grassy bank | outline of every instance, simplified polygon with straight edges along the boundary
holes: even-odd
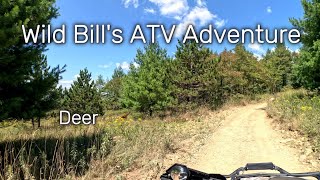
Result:
[[[273,117],[285,127],[291,130],[296,130],[300,132],[311,140],[315,146],[315,151],[320,151],[320,96],[316,93],[307,91],[302,89],[300,90],[288,90],[278,94],[275,100],[270,103],[267,110],[269,115]]]
[[[137,171],[143,171],[142,176],[156,178],[159,172],[163,171],[164,162],[168,154],[174,154],[180,151],[185,150],[204,139],[208,134],[208,130],[213,130],[219,122],[220,118],[208,118],[211,111],[204,109],[173,117],[145,119],[138,118],[136,115],[125,119],[120,117],[121,113],[114,112],[97,120],[98,123],[94,126],[59,126],[57,119],[49,119],[45,120],[41,129],[33,130],[29,122],[14,121],[12,122],[5,121],[0,124],[0,179],[50,179],[65,178],[74,179],[75,177],[94,178],[102,177],[109,178],[125,179],[127,173],[131,173]]]

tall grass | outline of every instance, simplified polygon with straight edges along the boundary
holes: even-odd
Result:
[[[314,143],[316,151],[320,151],[320,95],[316,92],[310,92],[306,90],[301,89],[299,90],[288,90],[278,94],[277,98],[269,104],[268,110],[268,114],[273,117],[274,117],[281,123],[285,126],[292,130],[297,130],[309,137]]]
[[[64,136],[60,132],[56,137],[48,136],[40,136],[21,139],[4,141],[0,142],[0,179],[57,179],[63,177],[67,174],[82,175],[88,167],[87,163],[93,156],[95,152],[89,151],[95,147],[100,147],[104,136],[103,131],[97,131],[97,132],[77,134],[77,136]]]
[[[33,130],[30,123],[17,121],[0,123],[0,179],[73,179],[77,177],[92,178],[102,178],[126,177],[122,173],[135,169],[142,169],[146,172],[146,176],[156,178],[157,172],[161,171],[166,154],[174,153],[181,148],[181,142],[187,139],[191,139],[195,137],[199,138],[201,134],[205,136],[208,130],[208,123],[203,122],[203,112],[199,112],[194,115],[190,114],[188,116],[189,120],[182,117],[169,118],[165,119],[155,118],[147,120],[143,120],[140,118],[131,118],[125,119],[116,116],[99,118],[95,126],[59,126],[57,120],[51,119],[45,121],[42,129],[37,130]]]

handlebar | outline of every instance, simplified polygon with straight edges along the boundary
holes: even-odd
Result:
[[[244,166],[239,168],[230,174],[231,175],[211,174],[205,173],[200,171],[189,168],[187,166],[179,164],[175,164],[168,169],[160,178],[162,180],[173,180],[173,177],[179,177],[179,179],[184,180],[226,180],[228,177],[232,180],[238,180],[242,178],[259,177],[282,177],[280,178],[287,177],[291,178],[294,177],[298,178],[305,177],[313,177],[317,179],[318,180],[320,180],[320,172],[295,173],[290,173],[279,167],[275,165],[271,162],[266,162],[268,163],[249,163]],[[242,174],[240,175],[241,172],[247,171],[251,171],[252,170],[274,170],[280,172],[278,173],[264,173],[246,174]]]

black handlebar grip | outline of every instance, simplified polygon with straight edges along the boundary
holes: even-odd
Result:
[[[247,163],[245,167],[245,170],[273,170],[275,169],[275,165],[271,162],[268,162],[264,163]]]

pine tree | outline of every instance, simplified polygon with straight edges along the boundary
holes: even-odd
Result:
[[[277,44],[277,45],[274,51],[267,51],[266,55],[263,59],[262,61],[268,70],[269,75],[270,79],[269,85],[270,91],[271,92],[273,93],[278,92],[284,87],[292,84],[291,82],[293,59],[293,55],[290,51],[285,45],[286,44]]]
[[[123,79],[125,76],[125,74],[122,68],[119,65],[114,71],[113,76],[112,74],[112,79],[105,84],[104,91],[106,101],[108,110],[109,109],[120,109],[121,107],[120,95],[121,95],[123,83]]]
[[[83,115],[84,114],[98,114],[102,115],[104,114],[103,110],[103,106],[102,102],[101,95],[98,90],[95,83],[92,79],[91,77],[91,73],[89,73],[87,69],[83,69],[85,70],[81,70],[79,76],[76,81],[73,82],[70,89],[67,90],[64,105],[65,110],[67,110],[71,113],[73,114],[75,113]]]
[[[28,83],[34,79],[30,78],[33,77],[34,70],[33,68],[39,63],[38,59],[45,50],[47,44],[37,43],[33,43],[25,44],[21,26],[25,25],[26,29],[36,29],[37,25],[46,24],[44,25],[50,24],[51,19],[57,17],[58,13],[57,10],[54,6],[55,0],[32,1],[2,0],[0,7],[0,119],[13,118],[17,118],[21,117],[21,112],[24,107],[24,105],[28,100],[25,94],[29,89]]]
[[[25,90],[24,93],[25,96],[22,107],[21,112],[18,116],[24,119],[31,119],[33,127],[35,128],[34,119],[37,119],[38,125],[36,126],[40,127],[40,119],[45,116],[48,111],[52,110],[57,107],[61,89],[57,87],[59,79],[61,79],[60,74],[65,71],[65,66],[61,68],[59,66],[51,69],[47,64],[46,56],[42,55],[37,58],[37,64],[33,65],[33,70],[29,81],[25,83],[23,89]]]
[[[231,96],[236,94],[241,93],[242,88],[246,82],[244,79],[243,71],[242,73],[237,66],[237,57],[234,52],[230,51],[226,50],[222,51],[219,56],[219,60],[217,66],[217,83],[216,94],[217,96],[216,101],[217,101],[216,105],[219,106],[226,102]]]
[[[106,83],[102,75],[99,75],[96,81],[96,85],[100,93],[102,93],[104,87]]]
[[[253,54],[247,50],[243,44],[237,44],[234,50],[234,51],[236,58],[236,62],[235,60],[236,66],[236,70],[240,72],[242,75],[241,81],[242,81],[241,85],[236,88],[235,90],[239,93],[243,95],[248,95],[252,97],[253,97],[257,94],[265,93],[266,91],[267,84],[266,77],[267,75],[264,67]]]
[[[136,56],[135,61],[138,65],[136,68],[132,63],[128,74],[124,80],[122,95],[122,103],[127,107],[131,107],[141,112],[147,113],[151,116],[153,112],[166,109],[171,106],[173,102],[172,91],[168,77],[168,68],[169,58],[165,50],[160,47],[158,43],[149,44],[144,47],[144,51],[139,49]]]
[[[201,104],[206,102],[206,92],[210,86],[210,75],[214,73],[214,69],[210,69],[212,61],[212,59],[208,59],[212,53],[209,49],[204,47],[200,44],[193,41],[189,41],[184,44],[179,41],[179,42],[171,70],[172,77],[171,78],[175,87],[175,96],[178,100],[179,104],[186,107],[191,107],[197,104]]]

